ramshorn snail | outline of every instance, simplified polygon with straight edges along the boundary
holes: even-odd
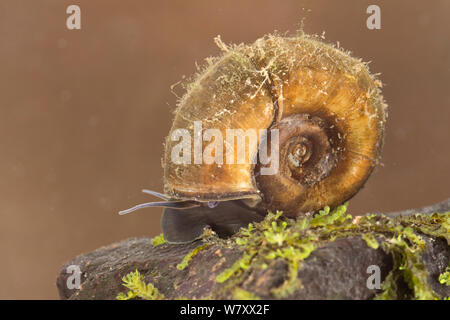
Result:
[[[170,242],[189,242],[200,236],[205,226],[209,226],[220,235],[229,235],[251,222],[262,218],[267,211],[282,210],[287,217],[294,217],[315,212],[327,205],[335,207],[353,196],[363,185],[379,161],[382,148],[386,115],[386,108],[380,91],[381,83],[369,72],[366,64],[335,47],[324,43],[315,37],[304,35],[289,37],[270,35],[259,39],[250,45],[227,46],[217,39],[223,53],[220,57],[208,60],[208,66],[196,76],[179,102],[172,127],[165,144],[164,167],[164,194],[148,191],[164,201],[143,204],[120,213],[126,213],[142,207],[164,206],[162,226],[165,239]],[[240,148],[248,157],[239,158],[235,151]],[[263,150],[268,156],[268,161],[262,161]],[[257,143],[251,143],[253,131]],[[229,139],[231,130],[235,135]],[[227,150],[225,155],[218,151]]]

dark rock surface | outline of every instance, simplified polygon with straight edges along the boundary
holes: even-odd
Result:
[[[242,250],[236,245],[224,245],[214,244],[199,252],[184,270],[178,270],[177,266],[187,254],[200,245],[201,241],[182,245],[164,244],[153,246],[150,238],[133,238],[107,246],[77,257],[63,266],[57,280],[57,285],[61,299],[115,299],[118,293],[127,291],[122,285],[122,277],[136,269],[168,299],[184,297],[190,299],[210,297],[228,299],[233,298],[228,290],[223,290],[227,283],[217,283],[216,276],[242,256]],[[359,237],[352,236],[327,243],[313,252],[300,266],[298,274],[302,287],[296,290],[286,298],[291,299],[372,299],[380,290],[368,289],[366,282],[370,274],[366,269],[372,264],[380,267],[382,282],[393,266],[393,258],[380,248],[375,250],[367,246],[366,242]],[[264,299],[272,299],[271,289],[279,287],[288,277],[288,265],[284,260],[274,259],[265,270],[254,269],[240,282],[239,287],[248,291]],[[450,248],[444,239],[425,237],[427,246],[422,258],[429,274],[428,281],[433,290],[442,297],[450,296],[450,287],[439,283],[438,278],[450,261]],[[78,265],[82,272],[80,290],[68,289],[67,280],[71,274],[66,272],[68,265]],[[441,212],[448,211],[449,201],[446,206],[440,203],[439,208]],[[426,212],[425,208],[410,211],[413,212]],[[401,213],[408,214],[409,210]],[[438,211],[434,209],[429,212]]]

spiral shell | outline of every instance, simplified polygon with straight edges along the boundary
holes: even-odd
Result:
[[[335,47],[324,43],[317,38],[305,35],[290,37],[271,35],[259,39],[250,45],[227,46],[217,39],[223,51],[222,56],[210,60],[208,65],[190,84],[187,93],[180,99],[173,124],[165,145],[164,170],[165,193],[173,199],[203,202],[242,199],[250,206],[262,211],[271,210],[282,210],[291,217],[318,210],[326,205],[333,207],[352,197],[363,185],[379,161],[382,147],[386,117],[386,108],[380,91],[381,83],[370,73],[366,64]],[[279,129],[280,152],[279,172],[273,175],[259,175],[258,170],[262,165],[250,161],[258,156],[259,146],[246,145],[249,157],[242,163],[196,163],[192,154],[190,163],[174,163],[171,159],[173,148],[179,143],[173,139],[173,133],[180,129],[187,130],[195,139],[195,123],[201,123],[203,132],[209,129],[218,129],[225,138],[227,129],[255,129],[259,133],[263,129]],[[258,145],[266,138],[261,132],[258,136]],[[203,141],[203,149],[209,144]]]

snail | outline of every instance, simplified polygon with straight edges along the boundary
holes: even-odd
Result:
[[[262,220],[267,212],[279,210],[291,218],[313,214],[325,206],[335,207],[354,196],[362,187],[380,160],[387,114],[387,107],[381,94],[381,82],[369,72],[367,64],[336,47],[325,43],[317,37],[302,34],[298,36],[267,35],[249,45],[243,44],[226,46],[219,37],[215,40],[224,53],[219,57],[209,59],[207,65],[193,80],[184,96],[179,100],[171,130],[166,140],[163,162],[164,174],[164,194],[148,190],[143,191],[163,200],[142,204],[119,213],[124,214],[141,208],[157,206],[164,207],[161,223],[164,237],[170,243],[191,242],[201,235],[205,227],[209,227],[221,236],[231,235],[250,222]],[[249,156],[238,162],[236,156],[223,156],[217,150],[225,144],[232,150],[242,146]],[[241,130],[232,140],[218,141],[220,134],[226,137],[229,129]],[[183,145],[194,148],[180,150],[181,133],[191,137]],[[195,154],[207,154],[217,161],[201,161]],[[255,131],[257,143],[252,143],[246,134],[250,129]],[[276,158],[278,163],[273,174],[263,174],[264,170],[269,171]],[[267,162],[254,160],[262,159],[262,150],[269,154]],[[174,154],[187,161],[173,161]]]

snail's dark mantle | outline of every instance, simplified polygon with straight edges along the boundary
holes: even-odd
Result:
[[[150,238],[133,238],[107,246],[77,257],[63,266],[57,280],[57,285],[61,299],[115,299],[118,293],[128,291],[122,284],[122,277],[137,269],[145,277],[145,281],[152,284],[168,299],[182,298],[195,299],[213,298],[228,299],[237,298],[236,291],[230,289],[231,278],[223,283],[217,281],[217,276],[230,267],[243,255],[242,248],[233,241],[214,243],[197,253],[183,270],[179,270],[177,266],[185,256],[201,245],[201,241],[182,245],[162,244],[154,247]],[[380,267],[382,283],[394,267],[395,263],[393,255],[380,248],[375,249],[359,236],[352,235],[347,237],[340,237],[334,241],[325,243],[312,252],[299,266],[297,276],[301,286],[284,294],[283,298],[292,299],[372,299],[382,291],[367,286],[368,278],[372,273],[367,271],[369,266],[374,265]],[[289,277],[289,265],[284,259],[272,259],[265,268],[248,268],[236,284],[241,289],[263,299],[275,298],[273,291],[283,285]],[[420,257],[422,265],[426,269],[429,288],[439,298],[450,297],[450,286],[439,283],[439,276],[444,273],[450,261],[450,247],[445,239],[421,234],[421,238],[425,241],[426,247]],[[393,217],[418,211],[424,214],[450,211],[450,199],[439,204],[421,209],[385,214]],[[78,265],[82,272],[80,289],[68,289],[67,282],[72,273],[66,273],[69,265]],[[399,299],[411,297],[411,289],[402,277],[391,283]]]

